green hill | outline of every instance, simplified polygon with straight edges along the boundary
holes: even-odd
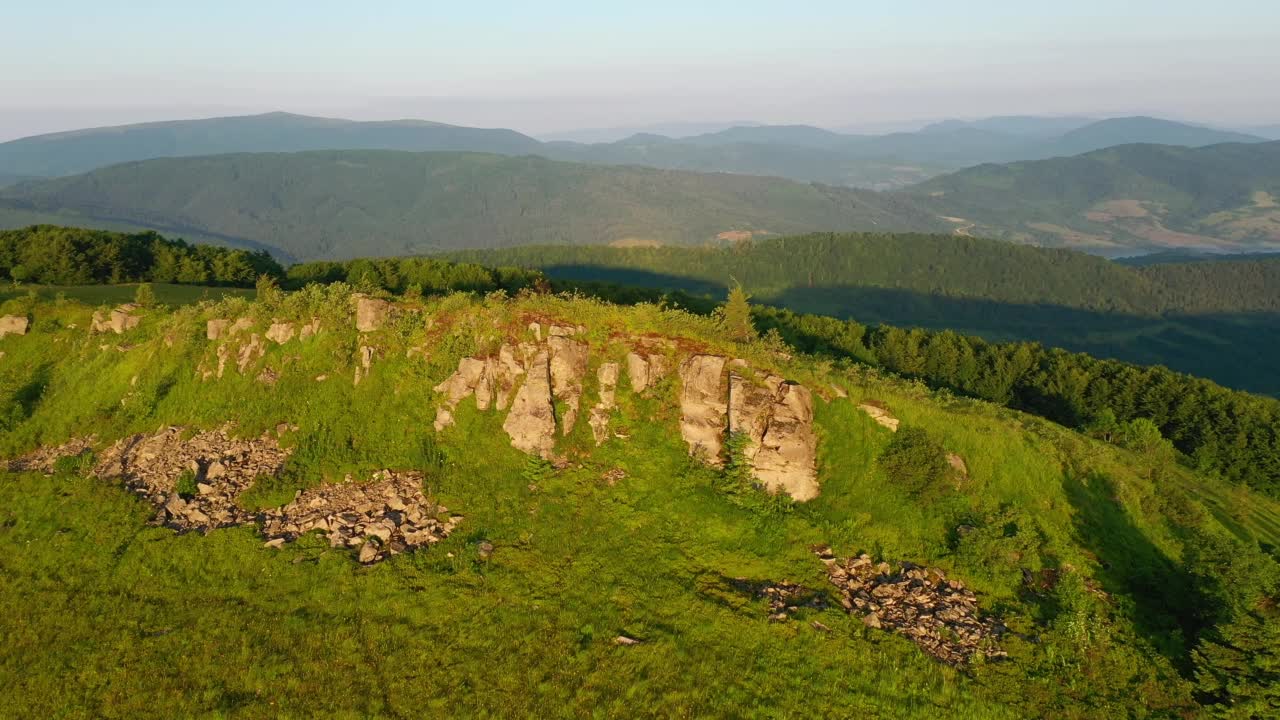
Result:
[[[473,154],[372,151],[285,153],[162,159],[119,165],[85,174],[0,190],[0,226],[62,219],[62,224],[131,226],[254,248],[265,247],[283,258],[308,259],[410,254],[444,250],[524,244],[687,243],[711,241],[721,234],[784,234],[834,228],[940,229],[944,223],[895,196],[747,176],[698,174],[631,167],[604,167],[554,162],[539,158]]]
[[[521,154],[536,151],[538,141],[510,130],[469,128],[416,120],[367,122],[311,117],[279,112],[260,115],[160,122],[89,129],[29,137],[0,144],[0,171],[17,175],[52,177],[81,173],[114,164],[155,158],[253,152],[288,152],[335,149],[389,149],[411,151],[471,151]]]
[[[1092,718],[1194,716],[1228,709],[1264,717],[1274,708],[1277,572],[1280,510],[1273,500],[1196,472],[1144,423],[1098,428],[1094,439],[1032,417],[745,336],[726,323],[652,305],[624,307],[551,295],[430,297],[385,304],[338,284],[180,308],[125,307],[94,335],[94,307],[11,299],[0,313],[30,320],[26,334],[0,336],[0,454],[17,460],[0,477],[0,595],[4,715],[288,715],[615,716]]]
[[[1280,142],[1190,148],[1152,145],[1126,145],[1072,157],[999,165],[983,165],[922,183],[909,192],[951,218],[965,233],[1018,241],[1077,247],[1097,252],[1115,253],[1122,248],[1163,248],[1241,250],[1275,247],[1280,241]]]
[[[1046,145],[1041,152],[1057,155],[1075,155],[1120,145],[1137,144],[1153,144],[1182,146],[1194,148],[1227,143],[1256,143],[1265,139],[1258,136],[1191,125],[1150,117],[1127,117],[1103,120],[1068,131]]]

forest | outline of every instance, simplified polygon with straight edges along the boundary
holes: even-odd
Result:
[[[205,245],[192,245],[180,240],[167,239],[154,232],[125,233],[44,225],[0,232],[0,277],[7,277],[15,282],[55,285],[78,285],[146,282],[245,287],[253,287],[260,275],[283,276],[283,268],[265,251],[256,252]]]

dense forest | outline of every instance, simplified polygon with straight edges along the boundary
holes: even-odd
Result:
[[[293,290],[312,283],[346,282],[357,288],[372,290],[386,290],[397,293],[434,293],[456,291],[486,292],[496,290],[516,291],[528,287],[546,286],[545,276],[540,271],[511,267],[493,268],[473,263],[453,262],[428,258],[382,258],[378,259],[361,259],[344,262],[319,261],[292,265],[287,272],[285,285]]]
[[[63,285],[147,282],[251,287],[261,275],[283,276],[283,269],[269,254],[204,245],[191,245],[181,240],[169,240],[153,232],[123,233],[44,225],[0,232],[0,275],[16,282]]]

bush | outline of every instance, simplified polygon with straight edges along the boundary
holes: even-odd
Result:
[[[952,472],[943,446],[924,429],[903,427],[879,456],[879,463],[892,482],[909,494],[919,497],[931,496],[946,490],[946,482]]]

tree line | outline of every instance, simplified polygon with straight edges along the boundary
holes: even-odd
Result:
[[[110,284],[144,282],[252,287],[261,275],[283,277],[284,269],[266,252],[188,244],[184,241],[167,239],[154,232],[125,233],[46,225],[38,225],[15,230],[0,231],[0,275],[16,282],[62,285]]]

